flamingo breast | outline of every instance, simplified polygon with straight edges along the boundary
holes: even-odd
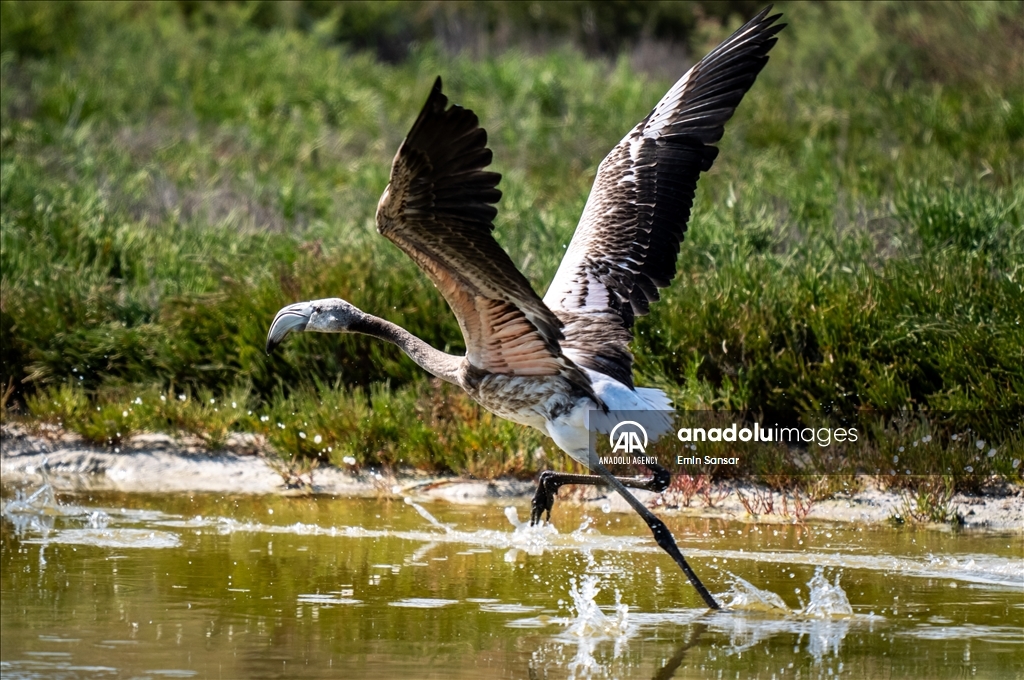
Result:
[[[560,418],[580,405],[586,404],[590,408],[596,408],[596,403],[561,375],[535,376],[524,376],[501,374],[486,374],[462,385],[472,398],[490,411],[501,417],[517,423],[530,426],[547,433],[546,423]]]

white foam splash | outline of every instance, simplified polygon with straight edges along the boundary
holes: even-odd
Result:
[[[569,593],[576,616],[571,620],[562,638],[575,642],[577,647],[574,659],[568,663],[569,678],[590,677],[599,672],[608,670],[596,660],[594,653],[598,644],[609,640],[614,642],[613,659],[618,659],[626,649],[629,638],[636,634],[637,628],[630,619],[629,606],[621,601],[621,594],[617,589],[615,596],[616,603],[612,614],[606,614],[596,602],[596,596],[601,592],[599,575],[587,573],[578,584],[575,577],[571,578]]]
[[[747,581],[729,572],[731,586],[727,591],[717,596],[718,601],[724,608],[732,610],[757,611],[780,613],[789,613],[790,611],[780,596],[770,591],[759,589]]]
[[[520,549],[532,556],[540,556],[547,550],[554,547],[552,539],[560,535],[558,531],[550,522],[542,522],[532,525],[527,521],[520,521],[515,507],[510,506],[505,508],[505,516],[514,528],[511,537],[512,549],[506,555],[506,562],[513,562],[517,560]]]
[[[577,637],[616,637],[630,632],[628,605],[622,603],[620,593],[616,592],[616,602],[615,613],[611,616],[606,615],[596,602],[595,598],[601,590],[599,576],[586,574],[578,585],[575,577],[570,579],[569,595],[571,596],[576,615],[566,632]]]
[[[832,584],[825,576],[823,567],[818,566],[814,575],[807,583],[809,590],[809,601],[796,610],[790,610],[780,596],[772,591],[760,589],[734,574],[729,573],[730,587],[727,591],[718,595],[718,599],[725,609],[740,611],[756,611],[821,619],[853,616],[853,609],[843,588],[839,585],[840,575],[837,573]]]
[[[839,584],[840,575],[836,574],[833,584],[830,584],[824,575],[822,567],[818,567],[814,575],[807,584],[810,590],[808,604],[802,609],[801,614],[817,618],[849,617],[853,615],[853,609],[845,592]]]

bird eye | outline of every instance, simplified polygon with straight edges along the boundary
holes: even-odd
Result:
[[[322,309],[321,306],[314,306],[314,310],[313,308],[314,313],[321,313]]]

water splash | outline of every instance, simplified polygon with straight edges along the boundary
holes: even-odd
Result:
[[[47,536],[55,529],[55,519],[63,515],[64,511],[57,499],[53,488],[49,482],[46,474],[47,460],[44,458],[39,469],[44,483],[27,497],[20,489],[16,491],[15,499],[5,504],[2,509],[2,516],[13,525],[16,536],[22,536],[31,533]],[[46,565],[45,545],[39,556],[40,574]]]
[[[434,526],[448,533],[452,532],[453,528],[439,521],[435,517],[419,504],[408,497],[404,497],[404,502],[412,507],[425,519]]]
[[[830,584],[824,575],[822,567],[818,567],[814,575],[807,584],[810,590],[808,603],[800,612],[805,616],[821,618],[849,617],[853,615],[853,610],[846,594],[839,584],[840,574],[836,574],[833,584]]]
[[[48,460],[44,457],[39,468],[39,472],[42,478],[42,485],[32,493],[26,497],[21,489],[16,490],[15,499],[3,505],[2,515],[15,526],[15,531],[20,535],[28,531],[46,533],[53,529],[54,523],[54,518],[64,514],[47,474]]]
[[[87,524],[90,529],[106,529],[112,519],[109,514],[102,510],[96,510],[88,514]]]
[[[550,522],[543,522],[531,525],[529,521],[520,521],[515,507],[510,506],[505,508],[504,513],[506,518],[514,528],[511,537],[512,548],[506,553],[505,562],[517,562],[519,552],[523,551],[532,556],[542,556],[545,551],[554,547],[552,539],[560,535],[558,531]]]
[[[66,505],[59,502],[55,492],[46,475],[46,462],[39,468],[44,480],[41,486],[27,496],[19,489],[14,499],[3,506],[2,513],[4,519],[12,524],[17,536],[36,535],[22,540],[27,544],[40,544],[39,560],[40,574],[46,566],[46,548],[51,544],[84,545],[109,548],[158,548],[179,547],[180,540],[177,534],[151,529],[134,529],[109,526],[113,520],[110,512],[99,509],[90,509],[71,504]],[[118,515],[119,519],[142,521],[163,518],[160,512],[127,510],[122,509]],[[66,525],[84,523],[82,528]]]
[[[504,513],[506,518],[513,526],[517,530],[524,528],[529,526],[530,523],[519,521],[517,509],[513,506],[508,506],[504,508]]]
[[[570,579],[569,595],[572,599],[576,617],[567,629],[567,634],[577,637],[618,637],[630,633],[628,605],[621,602],[621,594],[616,590],[616,605],[614,615],[608,616],[601,610],[595,599],[601,591],[599,576],[586,574],[578,585],[575,577]]]
[[[599,575],[586,573],[578,583],[575,577],[570,579],[569,593],[576,616],[571,620],[563,636],[577,645],[575,656],[567,667],[570,672],[569,678],[584,677],[593,677],[595,673],[604,673],[608,669],[597,661],[594,654],[598,644],[610,640],[614,643],[612,659],[618,659],[627,648],[629,638],[636,633],[637,628],[630,619],[628,605],[622,602],[620,591],[615,592],[615,608],[611,614],[606,614],[596,602],[596,596],[601,592]]]
[[[731,587],[725,592],[716,596],[719,602],[725,609],[745,611],[754,611],[789,614],[790,610],[780,596],[770,591],[760,589],[734,574],[729,573]]]
[[[53,487],[45,481],[38,489],[26,497],[21,490],[17,490],[15,499],[4,506],[4,514],[41,514],[55,516],[62,514],[60,505],[57,500]]]
[[[853,616],[853,609],[843,588],[839,585],[840,577],[838,572],[831,584],[825,576],[823,567],[818,566],[814,575],[807,583],[809,590],[809,601],[796,610],[790,610],[780,596],[772,591],[760,589],[735,574],[728,573],[731,588],[717,596],[724,608],[736,611],[754,611],[821,619]]]

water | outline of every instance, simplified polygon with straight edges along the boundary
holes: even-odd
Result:
[[[670,559],[658,550],[637,518],[556,505],[554,526],[530,527],[520,520],[528,509],[349,499],[98,494],[55,497],[45,486],[30,497],[6,488],[0,560],[0,670],[4,678],[259,678],[367,677],[372,678],[651,678],[1022,677],[1024,673],[1024,543],[1021,536],[835,525],[786,526],[666,517],[686,556],[729,611],[709,613]]]

